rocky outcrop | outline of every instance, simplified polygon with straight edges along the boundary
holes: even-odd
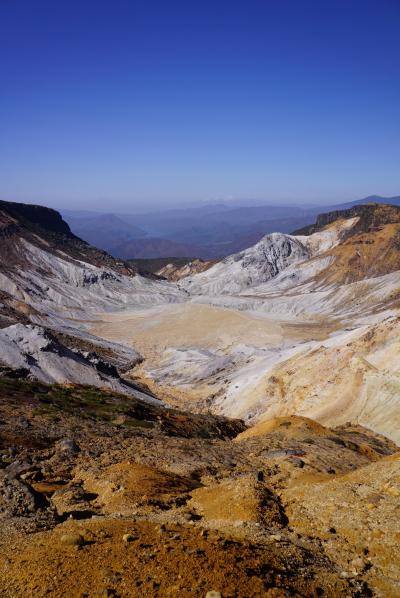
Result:
[[[132,276],[136,274],[136,270],[132,266],[121,260],[117,260],[107,253],[90,245],[73,234],[68,225],[56,210],[42,206],[0,201],[0,238],[7,239],[14,245],[16,240],[23,238],[47,251],[58,254],[62,252],[64,259],[75,259],[100,267],[105,267],[124,275]],[[18,252],[9,248],[4,241],[0,250],[1,266],[5,267],[10,261],[6,258],[11,253],[13,257],[12,263],[18,261]]]
[[[156,271],[157,275],[170,281],[178,281],[184,278],[206,271],[216,263],[216,260],[205,261],[201,259],[195,259],[182,266],[172,263],[167,264]]]
[[[292,263],[306,259],[310,254],[308,249],[302,241],[291,236],[280,233],[273,233],[264,237],[254,246],[242,252],[233,255],[226,258],[201,274],[186,279],[181,283],[181,287],[191,294],[235,294],[252,286],[269,280],[275,277]]]
[[[400,206],[390,205],[374,203],[363,205],[356,205],[348,209],[332,211],[318,215],[315,223],[297,230],[292,233],[294,235],[310,235],[321,230],[328,225],[340,219],[347,219],[357,217],[358,221],[349,234],[355,234],[361,232],[372,232],[381,226],[387,224],[400,222]]]
[[[87,352],[69,348],[49,332],[39,326],[16,324],[0,330],[0,362],[17,372],[24,372],[26,377],[44,382],[71,383],[79,384],[83,381],[94,386],[107,387],[119,392],[128,394],[149,402],[160,404],[155,398],[139,390],[131,383],[121,378],[116,367],[103,359],[94,352]],[[140,356],[135,352],[131,350],[131,362],[141,360]]]
[[[71,231],[69,225],[64,221],[59,213],[55,210],[44,206],[0,201],[0,209],[9,214],[24,226],[32,229],[36,227],[41,230],[66,235],[74,236]]]

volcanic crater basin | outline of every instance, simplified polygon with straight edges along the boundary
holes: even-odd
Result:
[[[375,298],[375,307],[368,313],[362,311],[356,300],[351,314],[342,314],[333,307],[330,314],[317,314],[321,299],[318,292],[300,295],[287,293],[257,297],[257,287],[246,296],[224,297],[224,305],[218,305],[218,299],[205,296],[187,297],[185,302],[131,309],[118,312],[98,314],[90,329],[92,333],[110,341],[116,341],[139,350],[145,359],[128,373],[132,378],[147,385],[157,396],[173,406],[204,412],[209,410],[222,415],[242,418],[251,423],[265,419],[292,414],[304,415],[327,425],[338,425],[350,421],[364,425],[396,441],[400,440],[399,404],[400,400],[399,331],[400,321],[397,308]],[[349,284],[337,294],[355,298],[353,284]],[[280,297],[284,306],[280,314],[266,311],[269,304],[279,305]],[[302,311],[296,315],[286,306],[298,304],[303,303]],[[264,312],[253,308],[249,296],[264,307]],[[307,304],[315,310],[306,312],[303,304]],[[369,294],[363,286],[365,298]],[[382,284],[376,278],[374,285]]]
[[[91,333],[106,339],[136,347],[145,360],[130,373],[145,382],[162,398],[176,405],[183,405],[189,401],[192,408],[202,409],[210,407],[210,396],[213,409],[217,412],[236,417],[254,416],[262,407],[267,373],[274,365],[308,349],[325,338],[338,327],[338,322],[288,321],[272,319],[262,313],[236,310],[204,303],[188,302],[102,314],[98,314],[98,320],[91,327]]]

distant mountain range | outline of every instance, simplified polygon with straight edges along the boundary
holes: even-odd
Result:
[[[126,222],[124,218],[112,213],[97,214],[93,213],[67,213],[65,217],[74,233],[85,240],[89,243],[101,248],[106,249],[115,245],[116,241],[121,243],[129,241],[136,238],[145,237],[147,233],[132,222]]]
[[[205,259],[221,258],[241,250],[257,242],[266,234],[277,232],[288,233],[313,223],[318,213],[349,208],[355,205],[373,202],[400,205],[400,196],[386,197],[372,195],[365,198],[340,204],[308,206],[284,205],[259,205],[233,206],[229,204],[211,204],[199,207],[175,209],[142,214],[99,213],[94,212],[62,210],[62,214],[74,233],[88,242],[110,253],[115,257],[124,259],[193,256]]]
[[[395,205],[400,205],[400,196],[385,197],[377,195],[372,195],[361,199],[353,201],[340,204],[335,204],[324,209],[325,212],[338,209],[346,209],[351,207],[354,205],[358,205],[372,203],[379,203]]]
[[[204,252],[205,248],[188,243],[182,243],[165,238],[149,237],[145,237],[121,241],[115,244],[109,248],[110,253],[117,257],[124,259],[132,259],[155,258],[173,256],[179,257],[196,256]]]

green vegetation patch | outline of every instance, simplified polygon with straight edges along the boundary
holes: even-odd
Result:
[[[152,427],[152,422],[156,419],[158,412],[156,407],[146,405],[135,399],[121,394],[110,392],[91,386],[74,386],[48,385],[38,382],[0,378],[0,401],[11,401],[17,404],[25,403],[31,405],[34,409],[34,413],[38,415],[47,415],[53,419],[59,414],[79,415],[84,418],[98,419],[110,422],[117,420],[118,416],[124,416],[121,424],[133,427]]]

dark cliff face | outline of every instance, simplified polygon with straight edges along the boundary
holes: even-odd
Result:
[[[387,224],[400,222],[400,206],[384,204],[372,203],[364,205],[357,205],[347,209],[334,211],[318,215],[315,224],[304,227],[293,232],[294,235],[310,235],[321,230],[326,226],[339,219],[346,219],[359,217],[359,221],[355,225],[349,232],[350,235],[362,232],[366,232],[378,228],[383,225]]]
[[[7,213],[15,218],[22,224],[29,228],[33,225],[41,228],[47,231],[67,235],[73,237],[73,235],[68,224],[63,220],[61,216],[56,210],[43,206],[18,203],[4,201],[0,201],[0,209],[6,211]]]

